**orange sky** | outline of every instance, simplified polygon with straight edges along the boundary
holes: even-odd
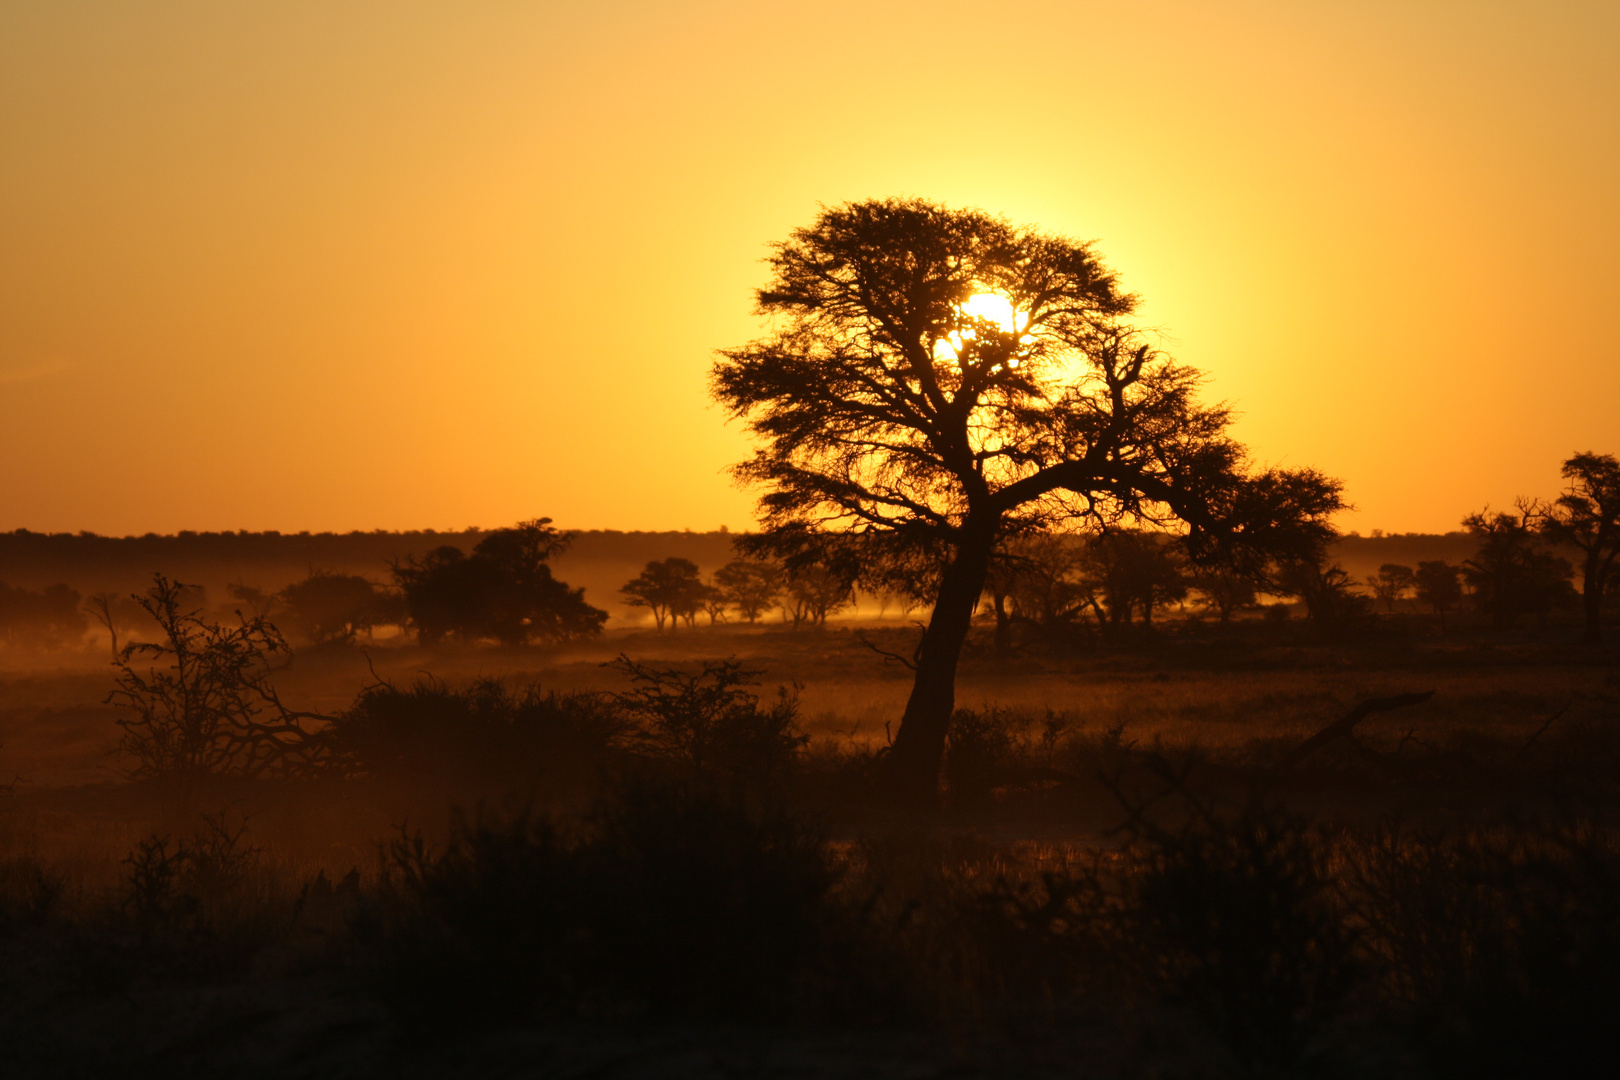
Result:
[[[750,290],[763,283],[765,245],[812,219],[819,203],[906,194],[977,206],[1097,243],[1179,358],[1210,373],[1210,391],[1243,411],[1238,431],[1263,462],[1317,466],[1344,479],[1357,510],[1344,528],[1443,531],[1485,503],[1556,491],[1558,463],[1576,449],[1620,453],[1620,198],[1620,5],[1611,2],[935,3],[294,2],[4,0],[0,24],[0,527],[105,532],[495,526],[542,514],[579,528],[747,528],[752,500],[722,473],[748,446],[705,397],[711,352],[754,336]]]

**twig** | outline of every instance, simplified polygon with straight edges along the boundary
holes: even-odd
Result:
[[[1524,743],[1520,751],[1527,750],[1533,744],[1549,729],[1551,725],[1572,707],[1573,702],[1567,703],[1548,718]]]
[[[867,638],[864,631],[856,632],[855,639],[867,648],[885,658],[885,662],[895,662],[914,672],[918,669],[915,661],[916,653],[914,652],[912,659],[908,659],[902,655],[889,651],[878,646]]]

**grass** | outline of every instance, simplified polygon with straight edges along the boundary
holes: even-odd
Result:
[[[905,1040],[911,1060],[949,1050],[983,1064],[1009,1052],[1035,1072],[1080,1051],[1105,1072],[1204,1075],[1582,1075],[1620,995],[1619,681],[1613,656],[1524,639],[1300,642],[1285,623],[1230,646],[1199,627],[1072,656],[968,657],[941,810],[901,813],[872,798],[870,771],[909,684],[846,634],[717,633],[623,639],[599,655],[379,654],[376,686],[363,658],[338,652],[295,662],[278,685],[295,702],[343,712],[346,773],[303,782],[214,779],[182,788],[120,781],[94,736],[105,675],[72,671],[0,682],[0,763],[23,776],[0,801],[0,986],[0,1034],[42,1054],[68,1037],[32,1000],[76,1018],[86,1061],[116,1058],[119,1024],[180,1025],[160,1003],[229,987],[253,1000],[296,991],[320,1015],[372,1017],[344,1039],[396,1064],[544,1023],[647,1033],[663,1026],[845,1032],[877,1059]],[[1287,752],[1363,698],[1433,690],[1427,704],[1375,716],[1285,774],[1276,769]],[[734,647],[760,681],[715,685],[731,719],[710,729],[696,712],[660,728],[658,708],[702,708],[715,648]],[[640,714],[613,702],[630,684],[602,661],[640,641],[645,670],[681,673],[649,684]],[[693,736],[769,722],[768,737],[697,752]],[[203,1029],[174,1027],[170,1038],[191,1046]],[[304,1010],[278,997],[263,1017]],[[423,660],[435,661],[437,681],[416,681]],[[495,659],[522,673],[489,680]],[[768,751],[768,769],[736,767]]]

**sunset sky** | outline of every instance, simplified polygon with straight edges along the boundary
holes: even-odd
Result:
[[[1485,504],[1557,492],[1559,462],[1576,450],[1620,453],[1620,3],[1575,2],[975,3],[143,1],[0,0],[0,528],[110,532],[490,527],[544,514],[571,528],[749,528],[752,502],[723,472],[749,445],[706,396],[712,352],[756,336],[751,290],[764,283],[766,245],[811,221],[820,205],[898,194],[981,208],[1096,243],[1178,358],[1209,373],[1209,396],[1232,401],[1257,462],[1316,466],[1347,482],[1346,530],[1445,531]]]

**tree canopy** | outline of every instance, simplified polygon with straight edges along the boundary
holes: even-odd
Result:
[[[932,617],[918,651],[917,680],[888,760],[896,787],[917,795],[935,791],[954,697],[955,667],[998,540],[1029,529],[1182,526],[1193,553],[1240,563],[1281,547],[1320,545],[1331,532],[1325,518],[1342,506],[1338,484],[1311,469],[1252,471],[1242,446],[1229,436],[1230,410],[1198,401],[1199,373],[1173,360],[1127,319],[1136,303],[1087,244],[1010,224],[1002,218],[925,201],[890,199],[832,207],[772,249],[769,283],[757,293],[757,312],[771,320],[767,335],[741,348],[722,351],[712,373],[713,395],[760,440],[754,456],[735,468],[740,480],[760,486],[763,534],[790,555],[838,533],[891,534],[933,555],[939,567]]]
[[[608,615],[584,602],[582,589],[571,588],[554,577],[546,560],[565,549],[572,536],[551,527],[550,518],[540,518],[489,534],[468,555],[452,545],[436,548],[419,562],[412,558],[394,569],[410,617],[423,643],[433,643],[448,635],[471,641],[489,637],[507,645],[533,641],[554,642],[592,636],[599,632]]]
[[[1616,559],[1620,556],[1620,463],[1613,455],[1586,452],[1574,454],[1562,465],[1562,474],[1568,484],[1564,493],[1549,505],[1539,509],[1540,529],[1553,540],[1580,550],[1586,640],[1595,643],[1600,641],[1603,600]]]

